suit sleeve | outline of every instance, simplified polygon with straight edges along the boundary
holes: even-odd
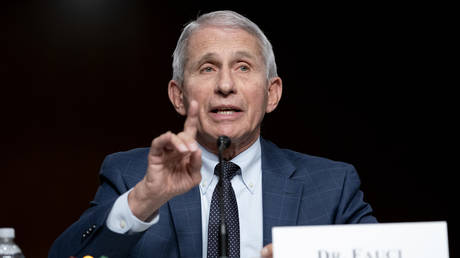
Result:
[[[90,208],[84,212],[77,222],[73,224],[58,237],[51,247],[48,257],[53,258],[66,258],[72,256],[81,257],[88,254],[94,257],[99,257],[103,255],[113,258],[118,257],[129,257],[128,253],[139,240],[143,233],[119,234],[112,231],[106,226],[106,220],[110,212],[115,201],[120,195],[128,190],[121,176],[121,173],[112,161],[113,155],[108,155],[101,166],[100,177],[100,185],[97,191],[94,199],[90,204]]]
[[[364,195],[360,188],[361,183],[358,174],[353,166],[348,167],[346,171],[343,181],[342,191],[335,220],[335,224],[345,224],[368,223],[377,223],[377,219],[372,215],[372,209],[370,205],[364,201]]]

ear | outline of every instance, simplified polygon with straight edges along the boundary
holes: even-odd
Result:
[[[266,109],[266,113],[269,113],[276,109],[277,106],[281,98],[282,94],[282,81],[280,77],[275,77],[271,79],[270,80],[268,87],[268,97]]]
[[[182,87],[176,81],[172,80],[171,80],[168,85],[168,92],[169,98],[175,109],[178,113],[184,116],[185,116],[187,112],[186,111],[184,99],[184,93]]]

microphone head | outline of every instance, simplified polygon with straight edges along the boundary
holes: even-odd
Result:
[[[218,148],[223,150],[224,149],[228,148],[231,144],[231,141],[229,137],[227,136],[219,136],[217,139],[217,144]]]

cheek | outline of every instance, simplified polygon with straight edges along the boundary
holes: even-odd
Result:
[[[205,83],[194,82],[192,85],[192,83],[188,84],[185,88],[186,89],[185,94],[187,98],[189,101],[194,100],[198,101],[201,104],[203,100],[207,98],[209,94],[210,90],[209,87],[210,86]]]
[[[265,86],[264,85],[260,85],[262,86],[256,88],[255,90],[251,92],[251,100],[255,102],[257,102],[258,107],[262,108],[265,107],[268,101],[268,93]]]
[[[263,89],[256,90],[252,92],[249,95],[246,99],[247,99],[249,107],[252,109],[252,114],[255,121],[258,121],[257,117],[258,117],[262,118],[264,115],[266,110],[268,99],[268,95],[266,91],[262,88]]]
[[[185,95],[186,95],[186,99],[189,104],[194,99],[197,103],[198,101],[199,108],[198,106],[199,111],[198,115],[200,120],[202,120],[206,117],[208,108],[209,99],[211,95],[209,94],[209,90],[208,90],[204,87],[198,87],[198,85],[188,85],[187,91]],[[194,90],[189,90],[192,89]]]

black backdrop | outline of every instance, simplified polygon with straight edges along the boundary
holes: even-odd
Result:
[[[452,59],[449,47],[451,39],[449,7],[377,4],[334,5],[326,4],[322,6],[282,3],[257,5],[253,3],[223,4],[205,2],[159,4],[152,1],[63,0],[59,1],[4,1],[0,4],[1,24],[0,80],[1,92],[1,177],[0,226],[16,227],[17,241],[28,257],[45,257],[54,239],[86,209],[98,185],[98,169],[105,155],[118,151],[147,146],[154,137],[168,130],[176,132],[182,129],[183,118],[176,114],[167,98],[167,84],[171,76],[171,55],[182,26],[200,13],[221,9],[232,9],[250,18],[261,27],[273,44],[280,74],[284,84],[283,98],[277,110],[265,118],[261,134],[282,147],[352,163],[360,174],[366,201],[371,203],[380,222],[448,221],[451,257],[455,257],[456,225],[451,209],[455,207],[453,195],[454,153],[453,123],[458,117],[454,109],[455,94],[448,89],[458,84],[446,79],[455,71],[447,62]]]

